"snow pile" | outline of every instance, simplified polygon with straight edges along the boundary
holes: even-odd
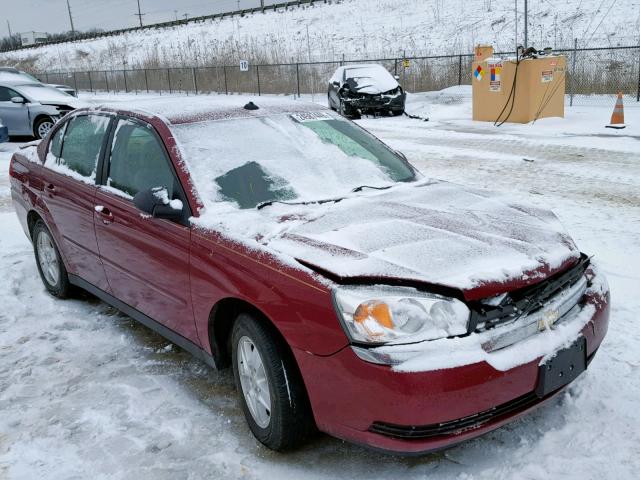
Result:
[[[312,60],[341,60],[343,52],[347,59],[368,59],[410,56],[471,53],[477,43],[495,44],[498,51],[511,51],[514,47],[515,21],[513,0],[433,0],[345,0],[328,4],[317,1],[313,6],[224,19],[161,29],[152,29],[92,40],[81,41],[0,54],[0,60],[10,65],[21,61],[38,71],[56,71],[122,69],[124,63],[130,68],[147,63],[153,66],[211,65],[223,62],[233,66],[241,57],[253,63],[284,63],[292,60],[309,61],[309,48]],[[537,47],[572,48],[574,38],[579,38],[581,47],[593,47],[637,44],[638,38],[640,4],[631,1],[619,2],[608,0],[569,0],[562,2],[532,2],[529,6],[529,42]],[[523,21],[520,13],[518,29],[522,41]]]

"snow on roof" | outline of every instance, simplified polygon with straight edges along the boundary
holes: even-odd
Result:
[[[255,95],[223,95],[189,96],[179,96],[136,100],[133,107],[123,105],[123,102],[112,102],[106,103],[100,106],[122,110],[129,110],[159,117],[168,123],[173,124],[191,123],[210,120],[217,120],[237,118],[249,118],[269,116],[284,113],[298,113],[312,111],[325,110],[326,108],[316,104],[293,99],[289,97],[267,97]],[[248,110],[243,107],[251,101],[260,108],[256,110]]]

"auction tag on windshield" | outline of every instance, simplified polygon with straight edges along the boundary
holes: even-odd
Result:
[[[321,121],[332,120],[334,119],[330,114],[320,111],[315,112],[306,112],[291,114],[291,118],[301,123],[313,121]]]

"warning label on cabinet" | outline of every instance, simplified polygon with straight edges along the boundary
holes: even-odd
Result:
[[[489,89],[492,92],[500,92],[502,83],[501,80],[502,63],[489,63],[488,68],[490,72],[490,76]]]
[[[543,70],[541,73],[541,83],[547,83],[552,81],[553,79],[553,70]]]

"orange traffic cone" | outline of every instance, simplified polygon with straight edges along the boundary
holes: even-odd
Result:
[[[610,124],[605,126],[608,128],[622,129],[626,127],[624,120],[624,114],[623,97],[621,92],[617,95],[617,101],[612,114]]]

